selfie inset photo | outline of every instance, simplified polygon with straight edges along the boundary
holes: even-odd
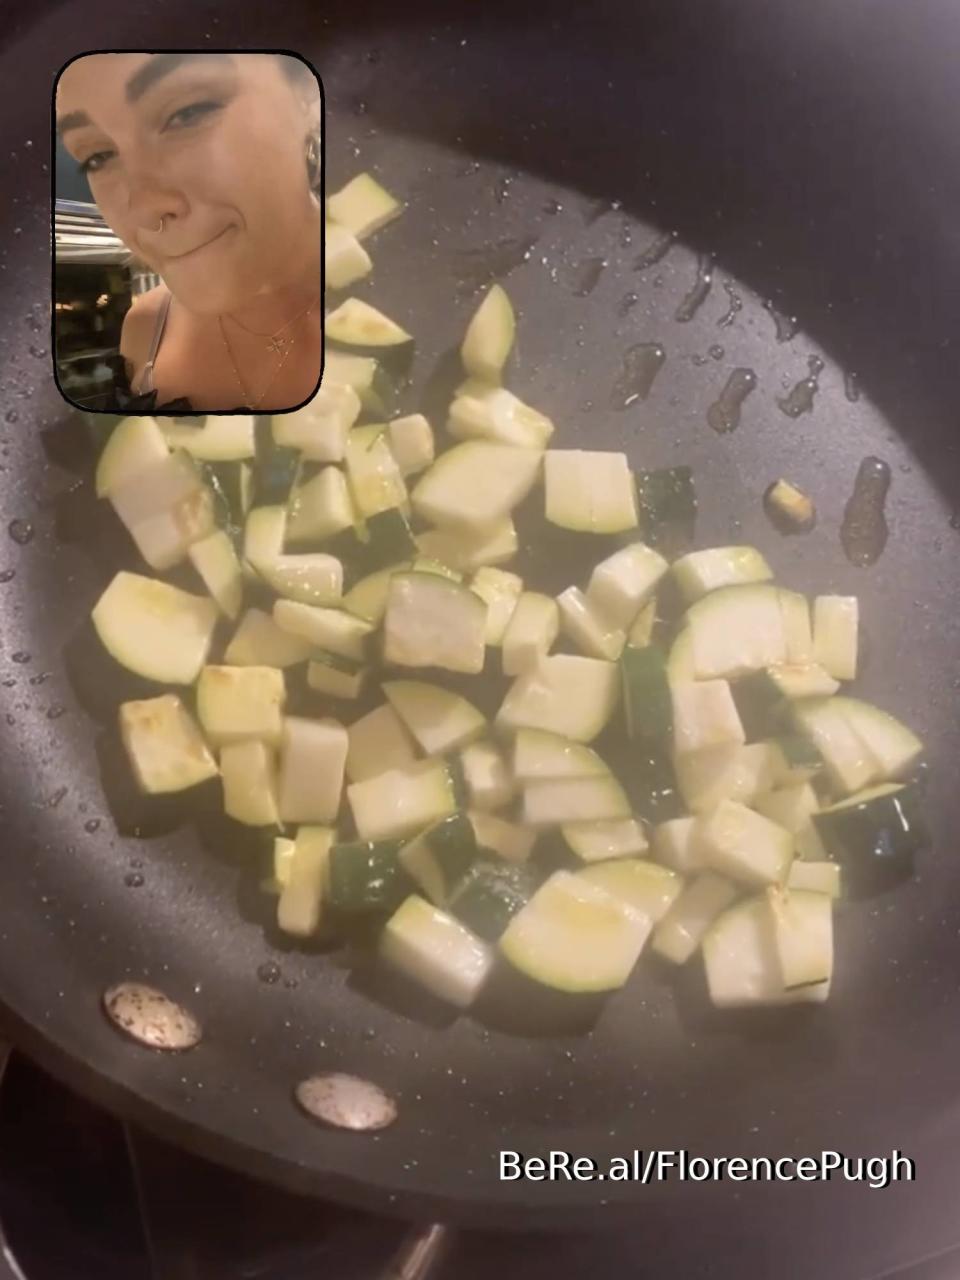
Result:
[[[55,85],[55,234],[54,289],[56,376],[62,395],[80,409],[123,414],[280,412],[300,406],[317,392],[323,365],[322,257],[323,235],[322,85],[312,65],[291,52],[96,52],[80,55],[62,68]]]

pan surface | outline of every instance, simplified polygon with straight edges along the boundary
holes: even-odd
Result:
[[[956,1178],[960,896],[950,841],[960,813],[950,774],[960,746],[957,721],[960,467],[956,429],[957,158],[948,138],[952,87],[942,23],[960,31],[947,3],[817,5],[803,10],[733,2],[714,6],[599,6],[561,19],[548,7],[440,21],[428,8],[314,20],[303,6],[248,5],[241,28],[170,4],[151,8],[59,4],[11,32],[1,57],[25,87],[4,130],[16,203],[2,210],[2,436],[0,585],[4,855],[0,863],[0,990],[16,1036],[45,1063],[84,1091],[180,1142],[284,1185],[394,1212],[497,1225],[590,1226],[635,1219],[638,1201],[649,1207],[651,1242],[696,1211],[717,1242],[763,1214],[768,1231],[805,1239],[810,1216],[849,1224],[843,1242],[864,1266],[951,1242],[936,1184]],[[78,629],[120,557],[89,500],[74,432],[53,385],[47,354],[48,178],[34,159],[46,151],[51,70],[84,47],[195,45],[294,48],[314,60],[326,81],[329,189],[361,168],[373,168],[410,208],[374,245],[375,276],[361,291],[414,330],[420,342],[409,406],[416,406],[490,277],[504,278],[521,314],[514,389],[556,419],[560,445],[627,449],[634,466],[692,465],[700,499],[699,543],[756,542],[781,579],[804,590],[858,593],[870,644],[862,691],[909,720],[929,744],[931,822],[938,841],[914,882],[889,895],[842,906],[835,991],[827,1007],[751,1024],[711,1016],[693,978],[674,986],[643,967],[587,1037],[527,1039],[465,1019],[435,1028],[375,1000],[338,962],[283,947],[256,902],[244,849],[205,848],[195,827],[140,841],[117,836],[98,776],[91,691],[66,661]],[[686,1148],[703,1155],[883,1154],[897,1147],[916,1160],[922,1184],[885,1191],[887,1209],[866,1188],[497,1181],[497,1150],[563,1150],[604,1160],[637,1147]],[[102,990],[125,977],[150,981],[197,1012],[205,1037],[187,1056],[151,1055],[117,1036],[98,1011]],[[399,1100],[399,1120],[374,1138],[319,1129],[292,1104],[293,1085],[318,1070],[345,1070],[374,1080]],[[843,557],[838,530],[860,461],[872,454],[891,465],[890,541],[874,568],[856,569]],[[784,540],[766,522],[759,495],[782,474],[814,495],[821,520],[808,538]],[[647,401],[613,407],[624,351],[637,342],[662,343],[667,357]],[[738,367],[757,375],[738,430],[718,436],[705,413]],[[705,253],[716,255],[711,292],[688,323],[675,319]],[[811,411],[793,419],[777,403],[812,372],[817,384]],[[662,260],[637,270],[636,260],[668,230],[677,236]],[[766,298],[798,324],[782,342]]]

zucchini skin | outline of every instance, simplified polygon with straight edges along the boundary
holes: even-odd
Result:
[[[541,880],[531,868],[481,859],[475,862],[454,890],[447,904],[447,909],[476,935],[488,942],[497,941],[513,917],[532,897]]]
[[[392,912],[417,888],[399,862],[398,855],[402,843],[398,840],[380,841],[359,841],[335,844],[331,850],[328,872],[328,891],[330,904],[343,912]]]
[[[657,748],[668,749],[672,743],[673,727],[673,707],[664,654],[659,647],[652,645],[642,648],[635,648],[627,645],[620,657],[625,718],[627,734],[631,739]]]
[[[920,783],[911,782],[896,791],[866,799],[861,803],[849,804],[812,815],[814,824],[829,855],[844,866],[844,884],[856,895],[879,891],[913,875],[916,855],[929,846],[930,839],[923,810],[923,792]]]
[[[256,447],[254,466],[254,505],[259,506],[281,505],[286,503],[297,480],[301,465],[301,455],[298,449],[276,444],[272,432],[272,418],[264,417],[257,420],[255,433]]]

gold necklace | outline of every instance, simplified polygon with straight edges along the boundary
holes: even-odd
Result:
[[[281,354],[285,346],[292,345],[295,338],[283,339],[279,336],[282,334],[301,318],[310,312],[316,305],[318,299],[314,299],[305,310],[299,313],[272,334],[265,334],[259,333],[242,324],[236,317],[228,316],[241,329],[252,336],[268,339],[266,349],[276,354]]]
[[[222,339],[232,366],[239,387],[244,398],[245,407],[256,411],[285,364],[293,345],[292,341],[286,344],[287,349],[282,353],[280,362],[259,396],[254,401],[244,385],[224,328],[222,316],[218,316],[218,323]],[[309,313],[317,303],[315,299],[306,310],[296,320]]]

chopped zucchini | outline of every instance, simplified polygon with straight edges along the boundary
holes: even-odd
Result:
[[[327,876],[328,896],[332,907],[347,913],[391,912],[404,900],[414,887],[399,859],[400,846],[398,840],[379,841],[359,841],[335,844],[330,852]]]
[[[338,290],[346,288],[370,273],[373,266],[372,260],[359,241],[347,228],[333,223],[327,223],[324,232],[324,281],[327,288]]]
[[[781,981],[787,991],[808,987],[812,984],[828,984],[831,978],[833,967],[833,941],[832,898],[817,892],[769,890],[767,897],[773,920],[774,945],[779,964]]]
[[[453,888],[464,876],[477,856],[477,845],[473,826],[465,813],[459,811],[445,817],[402,847],[399,854],[400,863],[425,896],[439,906],[445,904]]]
[[[685,465],[675,468],[637,473],[635,477],[640,524],[645,541],[652,547],[663,550],[668,554],[675,554],[678,549],[689,544],[693,539],[697,513],[697,501],[690,468]]]
[[[451,402],[446,428],[454,438],[462,440],[476,439],[541,451],[545,448],[554,431],[554,425],[550,419],[525,403],[511,392],[502,387],[485,385],[471,387],[469,393],[462,392]]]
[[[703,869],[704,861],[703,852],[698,837],[697,819],[690,817],[682,817],[663,822],[656,827],[653,834],[653,852],[658,860],[682,875],[689,875]]]
[[[342,598],[342,605],[350,613],[365,620],[375,626],[379,625],[386,610],[390,579],[393,573],[408,566],[405,561],[370,574],[359,580]]]
[[[146,794],[172,793],[187,789],[216,776],[218,768],[200,731],[179,697],[168,694],[146,700],[126,702],[119,707],[119,724],[121,737],[140,790]]]
[[[394,389],[393,381],[374,357],[355,355],[327,348],[324,353],[324,365],[321,386],[350,386],[359,395],[363,408],[379,417],[386,414],[393,399]]]
[[[396,713],[422,749],[428,755],[438,755],[461,747],[483,734],[487,721],[475,706],[460,695],[436,685],[413,680],[393,680],[383,682],[383,692]]]
[[[814,659],[836,680],[852,680],[856,678],[858,647],[858,602],[857,597],[819,596],[814,600],[813,617],[813,639]]]
[[[500,646],[523,589],[523,580],[517,575],[492,566],[484,566],[476,571],[469,586],[487,605],[485,632],[485,643],[490,646]]]
[[[773,752],[773,783],[775,787],[785,787],[812,780],[821,772],[824,766],[824,761],[815,745],[806,737],[800,734],[792,734],[788,733],[776,738],[770,745]]]
[[[496,718],[497,726],[503,730],[526,728],[544,729],[581,742],[589,742],[599,734],[616,709],[619,682],[617,665],[597,659],[570,655],[554,655],[542,658],[535,667],[516,678],[507,693]]]
[[[471,440],[454,446],[439,457],[420,479],[411,495],[414,508],[422,518],[441,525],[465,526],[474,530],[488,527],[509,514],[530,492],[540,473],[542,453],[538,450],[475,440]]]
[[[273,619],[281,629],[307,640],[315,647],[361,662],[365,659],[368,639],[373,630],[372,625],[342,609],[311,605],[289,600],[276,600],[273,610]]]
[[[787,664],[793,666],[802,666],[814,662],[812,628],[809,602],[805,596],[796,592],[781,589],[779,593],[780,606],[784,624]]]
[[[285,538],[291,543],[321,541],[354,526],[355,515],[347,481],[343,472],[335,466],[328,466],[292,493]]]
[[[208,739],[216,746],[251,738],[261,740],[273,747],[279,744],[283,723],[282,716],[286,695],[283,672],[275,668],[260,666],[222,666],[208,665],[201,670],[197,687],[197,709],[199,720]]]
[[[418,473],[432,464],[435,458],[435,443],[432,429],[429,422],[423,414],[412,414],[392,419],[387,425],[387,443],[403,477]]]
[[[920,759],[923,747],[921,740],[908,728],[886,711],[856,699],[845,697],[832,698],[832,706],[840,711],[857,736],[867,748],[877,764],[876,780],[891,780],[904,776]]]
[[[509,862],[525,862],[530,856],[536,842],[538,833],[526,827],[485,811],[471,810],[468,815],[473,826],[478,847],[494,853]]]
[[[651,645],[654,628],[657,620],[656,615],[656,600],[652,599],[642,607],[630,627],[627,634],[627,645],[634,648],[645,648]]]
[[[368,668],[351,660],[329,653],[314,654],[307,667],[307,684],[313,691],[346,700],[355,700],[360,697],[368,676]]]
[[[630,627],[645,604],[650,600],[669,567],[668,563],[659,553],[639,541],[621,549],[596,565],[592,573],[586,595],[589,603],[608,618],[613,626],[624,629]]]
[[[513,558],[518,549],[518,538],[512,517],[507,515],[489,525],[472,529],[450,527],[441,529],[431,529],[417,535],[417,544],[422,552],[464,574],[469,573],[482,567],[502,564]]]
[[[557,597],[561,631],[586,655],[615,661],[621,655],[626,639],[625,632],[613,627],[602,614],[591,606],[588,599],[578,587],[570,586]]]
[[[691,552],[674,562],[671,569],[675,582],[687,603],[691,604],[713,591],[723,587],[769,581],[774,576],[770,567],[758,549],[748,546],[726,546]]]
[[[538,887],[539,880],[529,867],[482,859],[473,864],[461,879],[448,900],[447,909],[476,935],[488,942],[495,942],[502,936],[510,921],[528,902]]]
[[[382,511],[366,518],[357,531],[357,557],[363,572],[370,573],[379,569],[398,566],[400,560],[409,560],[417,553],[417,544],[413,537],[408,520],[401,510],[395,508]]]
[[[286,533],[287,515],[285,505],[253,507],[247,514],[243,544],[243,560],[259,575],[266,573],[282,555]]]
[[[620,659],[620,671],[627,736],[633,741],[641,741],[660,746],[667,746],[672,738],[674,726],[673,696],[663,655],[658,647],[650,645],[645,648],[625,647]],[[679,687],[689,689],[696,686],[684,685]]]
[[[487,606],[480,596],[461,584],[435,574],[418,572],[398,572],[391,577],[384,620],[384,661],[411,667],[441,667],[449,670],[475,674],[483,670],[485,658],[485,634]]]
[[[161,429],[169,448],[183,450],[197,460],[213,462],[237,461],[255,457],[255,420],[253,415],[208,415],[201,426],[188,425],[169,419],[161,420]]]
[[[153,417],[128,417],[117,423],[112,429],[98,461],[95,478],[95,489],[98,497],[107,497],[133,479],[166,461],[170,450],[160,425]]]
[[[205,538],[216,529],[215,497],[205,486],[179,502],[171,509],[155,515],[149,515],[129,525],[129,532],[139,552],[149,566],[158,571],[164,571],[181,563],[194,543]]]
[[[513,780],[502,754],[494,744],[489,742],[473,742],[463,748],[460,754],[460,764],[467,790],[469,803],[474,809],[487,810],[500,808],[509,802],[513,794]]]
[[[270,615],[258,609],[249,609],[244,615],[224,654],[224,662],[233,666],[260,666],[284,668],[306,661],[314,652],[313,646],[301,637],[292,635],[278,627]]]
[[[326,210],[332,221],[349,230],[359,241],[369,237],[393,220],[402,212],[403,205],[388,192],[367,172],[363,171],[326,199]]]
[[[296,845],[294,839],[276,836],[273,842],[273,888],[281,891],[289,881]]]
[[[123,481],[112,484],[108,496],[110,502],[120,519],[128,529],[150,518],[168,514],[182,502],[196,494],[203,484],[201,473],[193,459],[183,452],[172,453],[168,451],[162,459],[146,469],[127,476]]]
[[[784,698],[792,700],[819,697],[829,697],[838,690],[839,684],[824,668],[815,662],[803,665],[787,665],[770,667],[767,674]]]
[[[727,879],[711,871],[703,871],[685,887],[656,927],[651,942],[651,949],[659,955],[676,964],[684,964],[694,953],[713,921],[730,906],[738,894],[737,886]]]
[[[683,879],[673,871],[646,860],[637,858],[622,858],[589,866],[576,873],[579,879],[604,889],[631,911],[646,918],[651,928],[662,919],[682,891]]]
[[[775,937],[773,914],[765,894],[731,907],[716,920],[703,937],[703,950],[707,982],[712,1002],[719,1007],[778,1005],[803,1001],[823,1002],[829,994],[829,982],[812,983],[789,991],[784,986]]]
[[[531,591],[524,591],[518,598],[502,638],[502,662],[504,675],[519,676],[525,672],[532,671],[548,653],[559,632],[560,617],[558,602],[550,597]]]
[[[625,454],[611,451],[548,450],[544,457],[544,475],[546,499],[545,514],[547,521],[560,527],[582,532],[612,534],[635,528],[638,522],[635,486]]]
[[[877,779],[879,773],[877,759],[850,723],[844,712],[841,700],[831,698],[811,700],[794,704],[794,715],[799,731],[810,740],[822,756],[830,782],[843,796],[862,789]]]
[[[838,898],[841,893],[841,869],[838,863],[830,861],[806,861],[798,859],[792,863],[785,886],[790,890],[801,890],[824,894],[832,898]]]
[[[770,743],[757,743],[744,746],[731,744],[675,757],[676,782],[687,809],[696,814],[709,813],[726,799],[750,803],[773,788],[777,757]]]
[[[498,384],[515,339],[516,321],[514,311],[506,291],[498,284],[493,284],[475,312],[468,326],[461,348],[461,357],[467,375]]]
[[[352,429],[347,436],[345,451],[346,470],[353,502],[358,513],[365,519],[407,504],[407,491],[400,469],[387,441],[385,424],[375,424]],[[396,547],[391,558],[402,550]]]
[[[339,602],[342,590],[343,568],[341,562],[334,556],[324,553],[281,555],[268,566],[262,566],[259,571],[264,580],[283,598],[305,605],[330,605]]]
[[[773,523],[782,533],[802,533],[810,531],[816,523],[816,510],[812,500],[793,484],[781,478],[768,487],[764,495],[764,506]]]
[[[786,656],[785,630],[777,588],[764,584],[723,587],[710,593],[691,607],[686,616],[692,639],[694,672],[697,679],[731,678],[764,668],[784,664]]]
[[[888,783],[859,792],[813,816],[813,821],[830,856],[843,864],[846,872],[859,887],[873,887],[912,872],[914,856],[928,846],[929,838],[923,814],[922,794],[917,782],[904,785]]]
[[[220,767],[223,785],[225,813],[240,823],[252,826],[278,826],[276,763],[273,750],[262,741],[250,739],[223,745],[220,754]]]
[[[354,722],[348,729],[348,751],[346,761],[346,775],[351,782],[360,782],[394,769],[402,769],[415,764],[416,758],[412,738],[394,709],[389,703],[385,703]]]
[[[736,880],[751,884],[778,884],[784,882],[793,854],[792,834],[778,824],[747,808],[737,801],[724,800],[713,813],[703,819],[697,831],[697,838],[708,866]]]
[[[631,815],[629,802],[619,782],[610,773],[596,777],[553,779],[543,779],[527,782],[523,789],[523,823],[535,828],[570,823],[608,821],[627,818]]]
[[[280,758],[279,811],[282,821],[292,823],[330,823],[336,819],[340,804],[348,742],[346,729],[333,719],[315,720],[287,716],[283,722]]]
[[[354,783],[346,788],[359,837],[366,841],[406,837],[456,810],[453,782],[447,767],[442,761],[426,760],[402,769],[393,769],[375,777]]]
[[[316,933],[321,922],[323,898],[334,835],[333,828],[321,826],[301,826],[292,845],[288,863],[284,870],[285,879],[277,906],[277,922],[279,930],[292,936],[309,937]]]
[[[243,590],[243,576],[239,560],[230,537],[222,530],[216,530],[206,537],[192,544],[188,552],[190,560],[219,609],[227,618],[236,619],[242,606]]]
[[[525,782],[547,779],[561,779],[606,776],[610,771],[595,751],[581,743],[548,731],[534,728],[519,728],[515,734],[513,757],[513,772],[518,781]]]
[[[360,397],[352,387],[330,383],[321,386],[309,402],[298,409],[273,417],[272,435],[276,445],[299,451],[305,460],[326,463],[336,463],[344,459],[349,433],[361,411]]]
[[[826,856],[822,843],[812,820],[820,807],[816,794],[809,783],[799,783],[792,786],[770,792],[753,801],[757,811],[793,834],[796,855],[801,859],[821,860]]]
[[[93,624],[103,645],[115,660],[138,675],[163,684],[192,684],[207,659],[218,614],[217,608],[212,600],[195,596],[164,582],[121,570],[100,597],[92,612]]]
[[[690,683],[697,679],[693,646],[693,634],[691,628],[680,631],[673,642],[667,659],[665,671],[668,684],[673,685]]]
[[[489,947],[451,916],[428,903],[420,895],[412,894],[397,910],[387,923],[381,939],[380,954],[386,962],[420,983],[433,994],[461,1008],[469,1006],[477,996],[493,965],[493,954]]]
[[[404,329],[368,303],[351,296],[326,315],[324,330],[326,340],[345,349],[352,354],[374,355],[379,359],[392,359],[401,364],[408,362],[413,350],[413,338]]]
[[[565,843],[572,853],[584,863],[602,862],[611,859],[638,855],[647,851],[648,843],[642,826],[635,818],[611,820],[565,823],[561,828],[561,834]]]
[[[673,686],[671,691],[673,711],[673,734],[675,750],[678,754],[690,753],[725,745],[745,744],[746,737],[729,684],[726,680],[705,680],[700,682]]]

